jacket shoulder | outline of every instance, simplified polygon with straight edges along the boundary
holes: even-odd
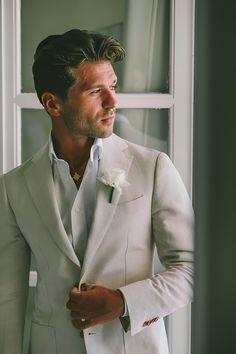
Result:
[[[116,144],[120,144],[121,148],[122,146],[124,150],[126,147],[130,152],[132,154],[137,157],[142,158],[149,159],[153,160],[152,159],[156,160],[160,155],[163,155],[167,157],[168,159],[168,155],[165,153],[158,150],[142,146],[124,139],[114,134],[111,137],[112,141]]]
[[[4,179],[7,180],[13,178],[15,178],[29,168],[33,161],[36,161],[42,157],[48,150],[48,144],[46,144],[37,152],[31,157],[18,166],[5,173],[0,176],[0,179]]]

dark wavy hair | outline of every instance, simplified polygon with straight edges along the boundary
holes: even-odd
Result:
[[[73,85],[75,79],[70,72],[70,68],[76,67],[82,62],[87,60],[93,62],[104,60],[107,60],[113,63],[124,59],[125,55],[125,50],[117,40],[110,36],[99,33],[86,31],[86,30],[74,29],[60,35],[51,35],[41,41],[36,50],[34,57],[33,68],[32,66],[35,88],[39,99],[42,104],[41,96],[45,92],[50,92],[56,95],[63,100],[66,100],[69,87]]]

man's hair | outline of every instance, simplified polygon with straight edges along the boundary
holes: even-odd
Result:
[[[99,33],[86,31],[85,30],[74,29],[60,35],[51,35],[41,41],[36,50],[34,57],[34,62],[32,67],[35,87],[39,100],[42,102],[41,97],[44,92],[50,92],[56,95],[63,100],[66,100],[69,87],[75,82],[75,78],[70,71],[70,69],[78,66],[81,62],[86,61],[94,62],[98,61],[107,60],[111,62],[111,63],[123,60],[125,56],[125,50],[117,40],[112,37]]]

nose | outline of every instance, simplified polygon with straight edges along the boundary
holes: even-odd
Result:
[[[104,93],[103,102],[103,108],[108,109],[112,108],[116,108],[117,106],[117,100],[115,91],[111,89],[107,89]]]

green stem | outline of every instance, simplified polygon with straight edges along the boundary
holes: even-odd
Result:
[[[109,203],[112,203],[113,201],[114,187],[111,187],[111,190],[109,198]]]

